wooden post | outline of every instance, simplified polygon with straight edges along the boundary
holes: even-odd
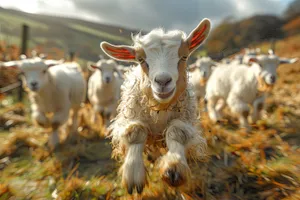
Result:
[[[276,39],[272,38],[274,39],[271,39],[271,42],[270,49],[272,49],[275,55],[275,53]]]
[[[18,80],[20,83],[20,85],[18,89],[18,101],[21,102],[22,102],[23,98],[23,90],[21,77],[19,75]]]
[[[22,29],[22,35],[21,48],[21,52],[19,53],[24,54],[26,55],[27,49],[27,44],[29,33],[28,35],[29,31],[29,26],[28,26],[25,24],[23,24]]]
[[[69,54],[69,59],[70,61],[74,61],[75,57],[75,52],[74,51],[70,51]]]

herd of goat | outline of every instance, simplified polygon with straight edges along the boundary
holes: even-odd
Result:
[[[200,58],[193,64],[187,66],[188,57],[198,48],[209,35],[210,23],[209,19],[205,19],[188,35],[179,30],[166,32],[162,29],[155,29],[145,35],[139,34],[133,37],[133,46],[113,45],[104,41],[100,45],[103,52],[112,59],[101,59],[96,63],[88,63],[88,68],[94,72],[89,79],[87,84],[78,63],[50,60],[36,56],[29,58],[22,56],[21,60],[0,63],[4,67],[17,67],[23,72],[23,81],[26,86],[31,103],[32,119],[39,125],[45,127],[51,127],[53,132],[49,137],[49,146],[53,149],[59,144],[58,129],[67,122],[71,127],[68,138],[72,139],[76,133],[77,126],[78,111],[85,99],[87,89],[88,98],[94,110],[94,114],[91,118],[92,123],[98,123],[97,117],[100,113],[107,123],[108,137],[112,139],[113,151],[113,156],[123,158],[123,164],[121,170],[122,182],[127,189],[128,193],[132,194],[134,189],[141,194],[147,181],[146,171],[143,159],[143,153],[157,152],[160,147],[165,148],[168,152],[159,159],[159,169],[161,177],[169,186],[178,187],[189,181],[191,173],[188,163],[188,158],[199,160],[205,157],[206,147],[206,141],[198,127],[199,121],[198,117],[199,113],[197,101],[205,100],[209,117],[214,124],[222,118],[221,110],[227,105],[232,113],[238,116],[240,126],[250,131],[249,120],[253,123],[259,119],[260,112],[264,106],[265,94],[272,88],[276,81],[276,68],[283,63],[294,63],[298,59],[285,59],[277,57],[271,50],[265,55],[256,50],[248,50],[232,59],[225,59],[218,63],[207,57]],[[116,61],[136,63],[130,67],[119,66]]]

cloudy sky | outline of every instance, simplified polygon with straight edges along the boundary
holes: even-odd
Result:
[[[12,8],[21,10],[25,12],[65,16],[79,18],[92,21],[105,23],[138,29],[147,30],[157,27],[164,27],[168,29],[174,28],[178,28],[188,32],[192,30],[199,22],[202,18],[206,17],[211,19],[214,25],[218,23],[227,16],[233,16],[237,19],[243,18],[255,14],[271,14],[280,15],[287,7],[292,0],[0,0],[0,6],[6,8]]]

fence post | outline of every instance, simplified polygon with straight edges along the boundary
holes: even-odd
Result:
[[[275,52],[276,39],[272,38],[274,39],[271,39],[271,42],[270,49],[273,50],[274,54]]]
[[[21,45],[21,54],[25,54],[26,56],[27,48],[27,44],[29,33],[28,35],[29,31],[29,26],[25,24],[23,24],[22,27],[22,34],[21,38],[22,36]]]
[[[18,101],[21,102],[22,102],[23,98],[23,89],[21,77],[19,75],[18,80],[20,83],[20,85],[18,89]]]

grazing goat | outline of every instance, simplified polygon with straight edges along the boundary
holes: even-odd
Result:
[[[263,109],[264,103],[264,98],[263,92],[269,91],[274,85],[276,81],[276,70],[279,64],[288,63],[293,63],[297,61],[297,59],[286,59],[280,58],[275,55],[259,55],[250,59],[249,61],[254,63],[250,66],[244,64],[240,65],[235,64],[222,66],[217,67],[212,74],[207,84],[206,91],[206,96],[208,103],[208,110],[210,119],[214,122],[220,121],[221,115],[220,111],[224,108],[225,104],[221,106],[216,106],[216,104],[219,99],[224,99],[232,112],[238,116],[241,128],[242,127],[250,130],[247,119],[250,112],[249,105],[253,106],[253,112],[251,117],[253,122],[259,119],[259,112]]]
[[[69,117],[70,110],[72,110],[71,115],[72,115],[71,127],[71,133],[77,130],[77,113],[80,107],[80,104],[84,101],[86,84],[80,70],[80,66],[74,62],[61,64],[61,61],[49,60],[45,60],[39,57],[35,57],[27,59],[23,56],[23,60],[6,62],[2,65],[9,67],[10,66],[16,66],[23,72],[22,80],[27,92],[29,93],[29,98],[31,103],[32,117],[37,124],[44,127],[51,127],[53,131],[49,138],[48,146],[53,150],[59,143],[58,130],[62,125],[66,123]],[[50,119],[47,115],[52,113],[53,115]],[[70,134],[68,138],[71,138]]]
[[[190,79],[190,81],[194,87],[195,95],[196,96],[198,101],[202,98],[202,100],[205,96],[205,90],[206,84],[213,70],[213,67],[217,66],[218,63],[213,61],[211,58],[207,57],[203,57],[198,59],[197,60],[194,64],[193,64],[189,66],[190,76],[189,81]]]
[[[110,59],[111,60],[106,60],[102,59],[95,63],[89,63],[88,68],[92,71],[94,71],[88,82],[88,98],[90,102],[93,106],[94,113],[92,117],[92,122],[94,123],[96,122],[97,114],[99,113],[107,124],[111,117],[115,115],[118,101],[120,98],[120,87],[122,83],[122,76],[115,61]]]
[[[159,168],[161,177],[168,185],[176,187],[180,186],[188,182],[190,175],[190,169],[188,165],[186,155],[190,156],[196,159],[203,158],[206,146],[206,142],[201,133],[195,126],[197,122],[196,103],[192,93],[192,89],[188,86],[187,73],[187,60],[190,54],[207,38],[210,28],[210,20],[204,19],[187,37],[184,32],[177,30],[166,32],[161,29],[155,29],[146,35],[142,36],[139,34],[133,37],[134,42],[134,46],[116,46],[103,41],[100,45],[103,51],[109,56],[120,61],[135,62],[140,64],[136,67],[133,67],[129,72],[125,74],[125,80],[121,88],[121,101],[117,110],[118,114],[109,128],[113,146],[113,155],[122,157],[124,161],[122,168],[122,181],[127,190],[131,195],[135,187],[138,193],[142,193],[144,187],[146,183],[146,171],[143,159],[143,152],[148,150],[152,147],[158,152],[159,146],[167,149],[169,151],[160,159]]]

